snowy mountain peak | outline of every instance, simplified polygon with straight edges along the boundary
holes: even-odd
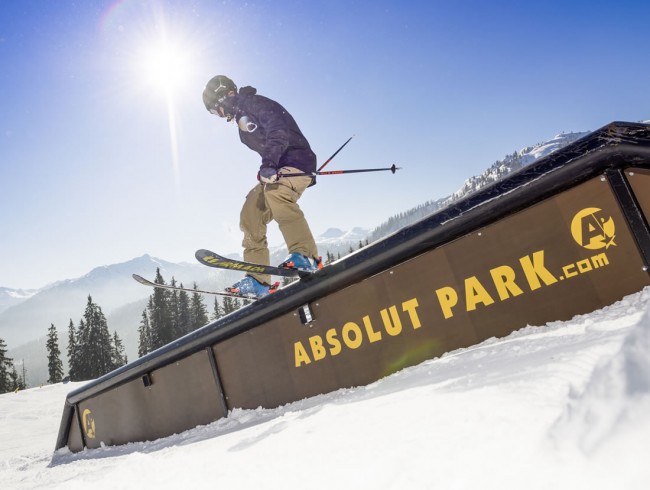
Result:
[[[123,262],[95,267],[87,273],[81,277],[62,280],[49,285],[45,288],[49,288],[68,284],[77,284],[90,281],[102,280],[107,277],[126,274],[128,277],[132,272],[141,270],[154,271],[159,267],[161,271],[178,266],[180,264],[174,264],[152,256],[148,254],[143,255]]]
[[[4,288],[0,287],[0,296],[8,296],[8,297],[20,300],[23,299],[27,299],[35,294],[36,294],[37,290],[30,290],[16,289]]]
[[[344,231],[337,228],[330,228],[316,238],[318,245],[342,242],[353,242],[365,239],[368,235],[369,231],[366,229],[360,227],[356,227],[349,231]]]
[[[31,290],[15,289],[0,287],[0,313],[11,307],[20,303],[30,298],[36,294],[39,290]]]
[[[589,132],[571,132],[567,133],[560,133],[550,140],[542,143],[539,143],[531,147],[527,147],[519,151],[517,154],[521,161],[521,165],[523,166],[527,165],[540,158],[544,157],[561,148],[589,134]]]
[[[326,239],[334,238],[338,238],[344,235],[345,232],[343,230],[336,228],[329,228],[323,233],[319,236],[319,238]]]

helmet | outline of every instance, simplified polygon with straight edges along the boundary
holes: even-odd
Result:
[[[208,111],[212,112],[216,110],[217,105],[224,101],[225,98],[230,91],[237,92],[237,88],[234,82],[224,75],[218,75],[209,80],[203,92],[203,101]]]

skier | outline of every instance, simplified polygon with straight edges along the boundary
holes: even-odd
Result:
[[[258,153],[262,159],[257,176],[259,183],[247,194],[240,216],[240,227],[244,234],[242,245],[244,261],[269,265],[270,258],[266,234],[268,222],[276,220],[290,254],[279,266],[307,271],[317,271],[321,266],[314,239],[304,215],[297,202],[307,187],[315,184],[315,177],[305,175],[292,177],[292,173],[311,173],[316,171],[316,157],[292,116],[279,103],[258,94],[255,88],[248,86],[237,89],[235,82],[223,75],[218,75],[209,80],[203,92],[203,102],[210,113],[237,123],[241,142]],[[275,290],[268,275],[250,273],[226,291],[260,298],[267,295]]]

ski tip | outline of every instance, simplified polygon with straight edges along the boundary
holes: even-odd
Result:
[[[149,281],[137,274],[133,273],[132,275],[133,279],[142,284],[147,285],[148,285]]]
[[[216,256],[217,254],[206,249],[200,249],[195,252],[195,257],[199,260],[207,256]]]

